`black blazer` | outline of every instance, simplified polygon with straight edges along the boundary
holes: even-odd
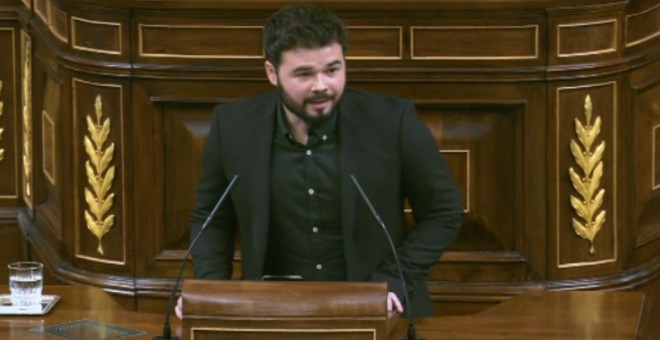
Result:
[[[459,233],[463,210],[459,194],[448,169],[429,130],[417,116],[413,102],[396,97],[347,88],[339,106],[340,173],[341,213],[348,281],[387,281],[390,289],[401,296],[402,290],[387,238],[348,176],[355,175],[381,216],[397,248],[406,281],[413,296],[413,311],[416,316],[431,315],[433,311],[424,277]],[[196,204],[191,214],[191,235],[196,235],[229,181],[235,174],[240,175],[229,197],[192,252],[197,278],[226,279],[231,278],[236,232],[241,234],[241,262],[243,279],[258,280],[262,277],[269,229],[269,178],[271,146],[279,101],[277,92],[269,93],[217,106],[203,152],[201,178],[199,184]],[[404,216],[404,198],[408,199],[416,224],[407,228]]]

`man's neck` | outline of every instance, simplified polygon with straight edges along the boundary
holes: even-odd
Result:
[[[308,137],[309,127],[307,123],[299,117],[290,111],[284,106],[285,121],[294,140],[303,145],[307,145]]]

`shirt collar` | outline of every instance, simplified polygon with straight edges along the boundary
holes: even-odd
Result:
[[[313,134],[324,140],[330,136],[334,136],[337,132],[337,124],[339,112],[339,105],[334,110],[329,119],[325,121],[322,125],[316,128],[309,131],[308,134]],[[284,108],[281,100],[278,100],[277,111],[276,115],[277,117],[277,129],[276,133],[280,133],[289,140],[291,135],[288,125],[286,124]]]

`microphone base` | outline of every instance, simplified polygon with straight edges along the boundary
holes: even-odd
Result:
[[[151,339],[154,340],[181,340],[182,338],[178,336],[164,337],[166,336],[155,336]]]

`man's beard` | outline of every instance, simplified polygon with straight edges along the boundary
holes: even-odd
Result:
[[[331,117],[336,107],[338,101],[335,101],[335,96],[323,93],[317,94],[311,97],[304,99],[302,105],[295,102],[288,94],[280,84],[278,88],[281,99],[284,107],[292,113],[294,114],[306,123],[310,129],[313,129],[319,127]],[[321,100],[328,100],[332,102],[332,105],[327,112],[323,112],[323,108],[316,111],[316,115],[312,115],[305,110],[305,107],[308,103]]]

